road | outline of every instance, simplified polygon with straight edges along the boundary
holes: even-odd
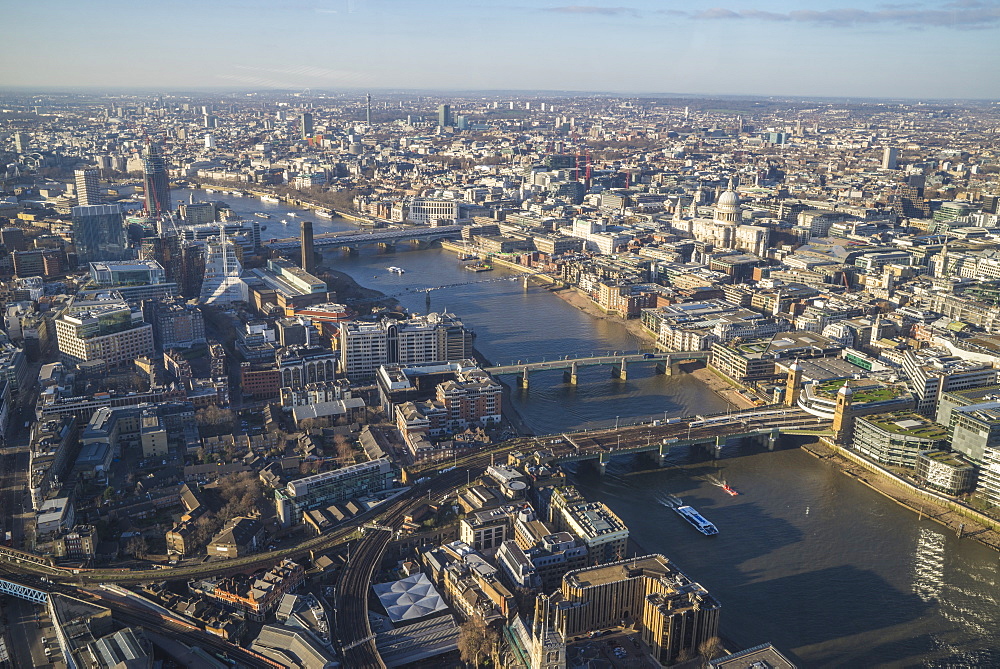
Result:
[[[5,597],[3,604],[7,619],[8,639],[8,650],[11,654],[15,667],[43,667],[52,666],[45,654],[41,638],[46,636],[49,647],[53,646],[54,635],[50,630],[47,634],[39,625],[39,617],[44,615],[44,607],[13,597]]]

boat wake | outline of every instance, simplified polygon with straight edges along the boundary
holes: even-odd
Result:
[[[738,495],[740,493],[723,480],[717,478],[711,475],[707,476],[707,480],[711,483],[721,488],[728,494],[732,496]]]
[[[683,502],[681,498],[671,495],[665,495],[661,496],[657,496],[656,501],[663,506],[668,508],[675,509],[683,505]]]

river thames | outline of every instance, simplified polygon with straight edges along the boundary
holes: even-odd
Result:
[[[917,516],[798,448],[771,452],[732,444],[718,462],[681,449],[671,454],[667,468],[651,470],[649,461],[629,457],[613,460],[605,477],[582,465],[571,478],[586,497],[603,501],[623,519],[643,553],[662,552],[721,601],[723,636],[744,647],[771,641],[803,667],[919,666],[936,667],[1000,667],[1000,594],[996,583],[1000,554]],[[492,363],[638,349],[644,345],[618,323],[592,318],[539,286],[526,289],[517,280],[474,283],[432,292],[431,310],[450,310],[477,332],[476,347]],[[607,368],[586,368],[577,388],[563,383],[561,372],[532,373],[530,390],[512,390],[512,402],[526,424],[537,433],[554,433],[665,415],[672,416],[725,411],[728,405],[689,375],[663,376],[641,363],[630,369],[627,382],[613,381]],[[371,247],[354,256],[329,251],[323,264],[351,275],[359,284],[394,296],[411,311],[425,312],[425,294],[406,290],[515,276],[504,268],[480,274],[464,270],[454,255],[437,248],[412,251],[403,245],[396,253],[380,253]],[[720,534],[711,538],[700,535],[665,506],[668,496],[681,497],[718,526]],[[294,209],[216,194],[240,212],[267,211],[279,216]],[[327,221],[299,212],[314,222],[317,232],[354,229],[347,221]],[[711,480],[724,479],[742,494],[730,498]],[[263,234],[263,238],[293,236],[296,224]],[[405,269],[403,276],[386,272],[388,265]]]

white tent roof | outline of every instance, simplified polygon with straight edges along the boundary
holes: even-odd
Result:
[[[411,621],[448,609],[447,605],[424,573],[417,573],[408,577],[392,582],[372,586],[392,622]]]

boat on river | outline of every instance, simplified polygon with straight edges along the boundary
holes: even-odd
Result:
[[[475,272],[481,272],[490,271],[494,268],[491,265],[484,263],[478,263],[474,264],[470,264],[463,267],[467,270]]]
[[[254,216],[260,218],[267,219],[271,218],[271,215],[266,213],[261,212],[257,212],[253,214]]]
[[[675,512],[683,518],[700,532],[707,536],[718,534],[718,530],[715,525],[703,517],[692,507],[687,505],[683,505],[674,508]]]
[[[395,274],[402,274],[406,271],[402,268],[394,266],[391,266],[387,268],[388,271]]]

